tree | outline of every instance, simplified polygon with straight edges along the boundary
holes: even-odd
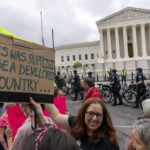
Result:
[[[73,66],[74,68],[78,68],[82,67],[82,63],[78,61],[76,62],[75,62]]]

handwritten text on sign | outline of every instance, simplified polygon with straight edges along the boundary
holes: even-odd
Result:
[[[12,48],[8,46],[2,46],[1,44],[0,49],[0,90],[3,91],[12,91],[39,93],[45,93],[49,94],[50,90],[49,86],[52,81],[54,78],[54,61],[48,58],[49,54],[48,50],[43,50],[43,51],[42,55],[38,55],[38,52],[37,52],[33,50],[21,50],[16,48]]]

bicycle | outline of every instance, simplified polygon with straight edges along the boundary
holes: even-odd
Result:
[[[136,91],[136,86],[137,85],[133,84],[133,82],[131,82],[128,87],[126,84],[123,88],[122,97],[124,99],[123,104],[124,102],[124,105],[132,107],[130,106],[133,106],[134,102],[135,104],[137,94]]]
[[[146,89],[146,93],[140,98],[139,105],[140,108],[143,109],[142,106],[143,101],[150,98],[150,84],[147,84]]]
[[[104,84],[97,84],[99,85],[99,89],[101,93],[102,97],[103,95],[104,101],[104,102],[109,103],[110,103],[114,100],[112,98],[113,96],[113,92],[112,94],[110,85]]]

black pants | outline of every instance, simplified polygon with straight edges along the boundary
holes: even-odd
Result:
[[[122,96],[121,98],[119,91],[121,90],[117,90],[113,91],[114,104],[117,104],[117,97],[119,99],[119,103],[122,104]]]
[[[83,100],[84,98],[83,93],[79,88],[78,90],[74,90],[75,95],[74,100],[77,100],[78,98],[79,93],[80,95],[80,99]]]
[[[77,100],[78,96],[79,90],[74,90],[75,95],[74,100]]]
[[[123,75],[122,78],[122,86],[124,81],[124,84],[126,84],[126,76]]]

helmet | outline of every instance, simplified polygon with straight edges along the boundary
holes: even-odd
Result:
[[[118,71],[116,69],[112,69],[112,72],[115,73]]]
[[[142,72],[142,68],[137,68],[136,70],[140,72]]]
[[[74,70],[73,73],[76,74],[77,74],[77,70]]]

